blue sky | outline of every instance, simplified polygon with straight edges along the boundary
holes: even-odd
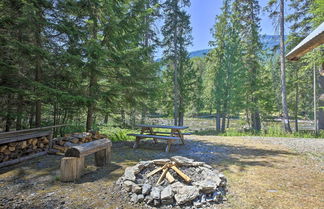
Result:
[[[191,7],[187,9],[187,10],[191,17],[191,21],[193,41],[193,45],[188,48],[189,51],[193,51],[202,49],[209,48],[208,43],[212,38],[210,30],[215,23],[215,16],[220,14],[223,0],[191,0]],[[266,13],[261,11],[260,17],[261,19],[261,34],[267,34],[269,35],[278,34],[274,28],[272,24],[272,20],[268,16]],[[268,0],[259,0],[260,7],[263,7],[267,4]]]
[[[191,24],[192,30],[193,42],[192,46],[189,46],[188,49],[189,52],[197,50],[209,48],[208,43],[212,39],[212,35],[210,30],[215,23],[215,19],[216,15],[220,14],[223,0],[191,0],[191,6],[187,10],[191,17]],[[275,30],[272,24],[272,21],[265,12],[261,11],[260,15],[261,21],[261,34],[265,34],[270,35],[279,34]],[[269,0],[259,0],[259,3],[262,8],[266,5]],[[161,55],[161,51],[159,49],[158,55]],[[287,28],[286,26],[286,32],[288,32]],[[160,25],[161,23],[157,24]]]

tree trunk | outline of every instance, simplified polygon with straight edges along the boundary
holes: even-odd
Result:
[[[178,119],[179,113],[179,106],[178,101],[179,103],[178,92],[179,88],[178,81],[178,73],[176,61],[175,60],[174,67],[174,125],[176,126],[178,125],[179,117]]]
[[[319,71],[318,83],[319,101],[318,119],[318,126],[319,130],[324,130],[324,96],[324,63],[323,63]]]
[[[8,93],[7,100],[8,100],[7,102],[7,106],[6,111],[7,109],[6,118],[5,131],[8,132],[10,131],[10,129],[12,122],[12,109],[11,105],[12,101],[12,93]]]
[[[108,124],[109,114],[107,112],[104,117],[104,124]]]
[[[179,116],[178,121],[179,119],[178,124],[179,126],[183,126],[184,118],[184,111],[183,102],[183,98],[180,92],[179,99]]]
[[[283,123],[285,131],[291,133],[291,130],[289,120],[288,109],[286,95],[286,85],[285,66],[285,54],[284,35],[284,0],[280,0],[280,53],[281,73],[281,87],[282,103],[283,119]]]
[[[121,113],[122,127],[125,128],[126,126],[126,120],[124,108],[123,110],[122,108]]]
[[[135,108],[131,108],[130,119],[130,124],[133,129],[135,127],[136,119]]]
[[[222,118],[221,131],[224,132],[225,132],[226,122],[226,114],[224,113],[222,114]]]
[[[231,127],[230,126],[230,117],[228,115],[227,120],[227,128]]]
[[[92,129],[93,121],[93,116],[95,109],[95,105],[97,90],[97,77],[96,72],[97,64],[96,62],[98,58],[96,54],[94,53],[90,55],[92,60],[90,64],[89,87],[89,97],[91,101],[88,105],[87,119],[86,124],[86,130],[88,131]],[[97,10],[96,5],[93,5],[93,8],[90,9],[93,10],[89,13],[91,13],[90,17],[93,22],[92,33],[92,38],[93,40],[97,40],[98,26],[98,20],[96,15]]]
[[[253,130],[258,132],[259,131],[261,130],[261,124],[259,112],[256,110],[252,112],[251,115],[252,128]]]
[[[179,116],[179,121],[178,125],[181,126],[183,126],[184,122],[184,112],[182,111],[180,111]]]
[[[57,125],[57,106],[58,106],[56,101],[53,105],[53,125]],[[54,133],[53,134],[55,138],[57,135],[57,129],[55,128],[53,129]]]
[[[34,112],[35,108],[34,110],[35,106],[33,104],[30,106],[30,110],[29,123],[29,127],[32,128],[34,127],[34,123],[33,125],[34,121]]]
[[[175,50],[174,58],[173,62],[174,68],[174,125],[177,126],[179,122],[179,85],[179,75],[177,61],[177,52],[178,54],[177,45],[177,40],[178,36],[177,29],[176,27],[174,33],[174,38],[173,42]],[[177,21],[176,19],[175,21]]]
[[[141,124],[144,124],[145,123],[146,113],[146,109],[144,106],[141,112]]]
[[[297,68],[295,72],[296,74],[296,88],[295,103],[295,132],[298,132],[298,111],[299,95],[299,89],[298,76],[298,72]]]
[[[219,133],[221,129],[221,120],[220,122],[221,117],[219,107],[216,109],[216,132]]]
[[[86,131],[88,131],[92,129],[93,121],[93,117],[94,109],[95,107],[94,102],[91,102],[88,106],[87,116],[86,125]]]
[[[35,104],[35,127],[40,127],[41,125],[41,105],[40,90],[39,88],[38,90],[36,86],[36,97],[37,96]],[[38,55],[35,61],[35,79],[36,83],[40,83],[41,81],[41,75],[42,61],[42,57]],[[37,30],[35,30],[35,41],[36,47],[41,48],[42,48],[41,33],[41,31],[42,27],[38,25]],[[42,15],[41,12],[38,14],[40,19],[42,19]]]
[[[16,127],[16,130],[20,130],[22,127],[22,120],[23,104],[23,96],[19,94],[18,96],[17,111]]]

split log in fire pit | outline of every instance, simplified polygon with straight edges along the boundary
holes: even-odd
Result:
[[[168,159],[161,159],[149,161],[142,161],[135,166],[126,168],[124,175],[118,179],[116,183],[118,187],[120,187],[122,192],[127,193],[131,202],[146,204],[152,206],[171,206],[190,207],[194,206],[196,207],[209,206],[213,204],[220,203],[224,200],[226,192],[226,179],[223,174],[214,169],[210,166],[202,162],[197,162],[191,159],[180,156],[175,156]]]

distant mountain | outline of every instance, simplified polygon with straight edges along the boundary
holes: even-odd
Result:
[[[278,46],[280,41],[280,36],[278,35],[264,35],[261,37],[261,41],[263,45],[265,50],[272,50],[276,47],[274,46]],[[201,49],[203,50],[198,50],[190,52],[189,55],[190,58],[197,57],[202,57],[206,56],[211,49]],[[161,61],[161,58],[159,58],[155,61]]]
[[[261,41],[263,45],[265,50],[273,50],[273,48],[277,45],[279,45],[280,40],[280,36],[278,35],[265,35],[261,37]],[[203,57],[207,55],[207,53],[212,49],[201,49],[203,50],[198,50],[190,52],[189,55],[190,58],[197,57]]]

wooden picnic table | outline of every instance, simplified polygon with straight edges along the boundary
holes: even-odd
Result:
[[[133,148],[137,148],[139,143],[141,139],[146,138],[153,138],[155,144],[156,143],[158,139],[164,140],[168,140],[167,141],[166,153],[170,151],[171,145],[174,141],[179,140],[181,140],[182,144],[184,144],[184,135],[188,135],[191,133],[184,133],[181,131],[190,127],[186,126],[177,126],[157,125],[149,125],[139,124],[141,125],[136,125],[141,128],[141,130],[140,134],[128,134],[128,135],[137,137],[136,138],[136,140],[134,144]],[[170,129],[170,132],[168,132],[154,131],[154,128],[165,129]]]

